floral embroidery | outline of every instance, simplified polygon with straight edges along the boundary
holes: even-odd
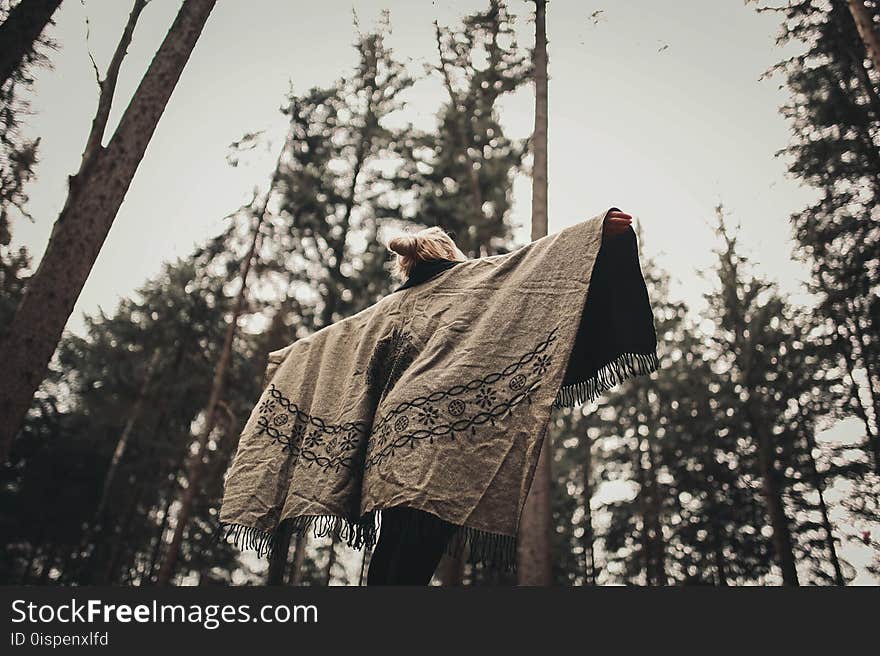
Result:
[[[405,447],[412,449],[423,443],[432,444],[442,438],[454,440],[460,435],[476,436],[476,427],[487,423],[493,425],[505,418],[521,404],[532,402],[532,393],[541,385],[541,378],[549,369],[551,357],[548,351],[557,338],[554,330],[531,350],[507,365],[503,370],[396,404],[375,420],[371,428],[361,421],[330,424],[321,418],[304,412],[274,385],[270,385],[258,407],[257,434],[267,436],[307,467],[316,466],[323,470],[334,470],[376,466],[388,461],[398,449]],[[380,373],[378,363],[374,362],[373,379],[378,383],[397,377],[406,364],[397,361],[388,365],[392,371]],[[408,361],[412,355],[406,346],[412,343],[396,335],[387,346]]]
[[[320,446],[324,444],[324,440],[322,434],[320,430],[315,430],[310,433],[306,439],[305,446],[309,448],[314,448]]]
[[[454,440],[461,434],[477,437],[476,427],[487,423],[494,425],[514,411],[519,405],[532,403],[532,394],[541,385],[541,377],[548,371],[551,360],[550,355],[546,353],[556,340],[555,329],[531,351],[525,354],[502,370],[472,381],[397,404],[376,423],[367,446],[365,469],[385,463],[401,448],[413,449],[421,443],[433,444],[440,438]],[[447,397],[454,397],[445,406],[445,412],[428,424],[422,420],[428,408],[437,409],[436,403]],[[408,415],[414,417],[418,427],[409,427]],[[394,436],[389,436],[388,425],[394,425]],[[474,412],[468,416],[468,407],[474,408]],[[524,368],[530,375],[523,372]]]
[[[438,410],[432,406],[428,405],[420,410],[418,416],[419,422],[424,425],[431,425],[435,424],[439,416]]]
[[[356,434],[348,434],[339,439],[339,446],[344,450],[351,450],[357,447],[358,440]]]
[[[496,394],[495,390],[487,386],[485,386],[480,388],[476,396],[476,403],[482,408],[489,408],[496,402]]]
[[[544,354],[536,358],[533,364],[533,369],[536,375],[544,375],[548,369],[551,359],[549,355]]]
[[[291,431],[291,436],[298,442],[302,441],[306,431],[306,425],[302,423],[298,422],[294,425]]]
[[[281,392],[273,383],[265,392],[266,396],[258,406],[257,435],[267,435],[273,442],[282,445],[282,450],[309,467],[316,466],[324,470],[350,469],[353,465],[353,455],[366,439],[368,428],[364,422],[350,422],[339,424],[329,424],[319,417],[308,414]]]

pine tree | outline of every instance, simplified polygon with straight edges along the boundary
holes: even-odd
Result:
[[[61,4],[61,0],[21,0],[9,9],[0,25],[0,87],[4,86],[14,76],[34,57],[39,48],[40,40],[47,26],[51,23],[53,14]]]
[[[193,259],[166,266],[163,272],[122,303],[113,316],[99,315],[87,318],[85,337],[66,336],[59,348],[57,367],[35,397],[39,411],[31,414],[14,452],[16,467],[5,471],[11,478],[4,487],[10,497],[1,518],[11,544],[18,544],[16,562],[21,577],[26,553],[40,553],[25,575],[34,576],[50,553],[57,571],[51,580],[66,583],[148,583],[157,570],[178,478],[189,451],[191,426],[204,406],[229,306],[224,289],[227,277]],[[183,559],[197,571],[205,562],[231,572],[235,553],[233,547],[209,541],[222,479],[217,463],[225,463],[236,443],[227,439],[235,430],[250,401],[258,394],[258,372],[253,368],[251,339],[237,340],[232,370],[236,384],[224,398],[224,438],[211,444],[209,464],[213,465],[205,495],[207,502],[197,506]],[[122,432],[128,430],[127,446],[113,465]],[[105,491],[112,501],[100,508]],[[150,411],[136,412],[140,400]]]
[[[842,364],[850,374],[852,411],[863,420],[866,432],[865,448],[876,472],[880,473],[880,367],[880,299],[875,291],[880,283],[880,230],[877,219],[880,196],[880,109],[876,75],[866,68],[866,51],[845,0],[834,0],[827,11],[808,2],[793,3],[786,11],[779,42],[800,41],[808,45],[804,54],[786,61],[775,69],[785,75],[792,99],[782,110],[792,126],[792,143],[786,150],[790,173],[822,193],[818,202],[791,217],[797,246],[794,255],[811,266],[812,274],[810,290],[819,296],[817,311],[835,327]]]
[[[843,575],[833,542],[833,528],[827,522],[827,506],[824,499],[824,481],[819,477],[813,453],[815,424],[833,406],[840,387],[834,374],[827,375],[821,366],[828,356],[828,347],[813,342],[811,325],[784,300],[774,286],[748,271],[749,261],[737,251],[737,238],[725,224],[723,209],[719,206],[717,231],[723,243],[718,251],[720,287],[707,296],[716,323],[715,348],[717,366],[725,367],[739,401],[731,408],[740,419],[740,466],[744,474],[760,482],[767,514],[775,563],[781,570],[785,585],[798,585],[802,576],[798,571],[798,561],[812,563],[814,573],[822,570],[816,566],[821,549],[828,548],[826,555],[835,565],[837,584],[843,584]],[[816,511],[825,516],[822,527],[816,523]],[[818,505],[808,498],[818,491]],[[822,535],[814,535],[820,527]]]
[[[862,9],[876,27],[877,6],[833,0],[827,6],[801,1],[779,9],[783,17],[779,43],[793,42],[804,45],[804,53],[781,63],[773,70],[783,75],[792,97],[782,110],[791,125],[792,141],[785,151],[793,177],[818,190],[818,201],[791,216],[796,245],[795,256],[810,266],[811,276],[807,289],[819,299],[813,313],[820,322],[822,339],[830,340],[835,352],[828,366],[842,373],[844,396],[834,411],[836,420],[855,416],[864,428],[863,455],[855,454],[851,448],[834,448],[833,459],[844,466],[835,465],[828,474],[845,477],[853,492],[843,503],[852,512],[853,526],[880,522],[875,500],[880,492],[880,367],[880,298],[877,294],[880,271],[880,233],[877,210],[880,193],[880,92],[877,68],[866,45],[865,20],[857,25],[852,9]]]
[[[529,140],[513,140],[505,136],[498,114],[497,103],[504,95],[515,91],[529,80],[530,66],[527,56],[514,37],[515,18],[502,2],[492,1],[488,9],[464,17],[461,28],[435,27],[439,62],[430,69],[445,88],[447,99],[438,111],[438,130],[428,133],[412,130],[395,146],[404,167],[394,179],[395,189],[414,197],[413,203],[401,206],[401,217],[421,225],[441,227],[452,235],[463,252],[471,257],[507,252],[511,247],[511,227],[509,223],[513,176],[523,170],[523,163],[529,147]]]

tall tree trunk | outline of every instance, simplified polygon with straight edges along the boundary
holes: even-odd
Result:
[[[126,451],[135,427],[143,412],[148,390],[152,383],[153,377],[161,359],[161,351],[157,349],[149,361],[140,390],[121,432],[105,477],[100,497],[92,521],[86,528],[80,542],[79,554],[85,554],[84,559],[88,561],[92,541],[97,533],[101,531],[101,524],[120,463]]]
[[[520,521],[517,559],[518,581],[520,585],[550,585],[552,581],[552,556],[551,551],[552,529],[551,486],[552,476],[552,452],[549,431],[545,431],[541,453]],[[533,142],[533,185],[531,237],[533,241],[546,235],[548,228],[548,214],[547,199],[548,189],[547,166],[548,82],[547,72],[548,64],[546,30],[546,0],[535,0],[536,38],[534,52],[534,71],[536,103]]]
[[[442,587],[454,587],[463,585],[464,577],[465,561],[463,557],[455,557],[445,554],[438,565],[436,575]]]
[[[722,528],[717,521],[715,513],[716,508],[714,502],[714,490],[711,494],[713,500],[712,517],[712,534],[711,538],[712,542],[712,548],[717,578],[716,585],[721,586],[729,586],[728,580],[726,563],[723,550],[722,533]]]
[[[849,398],[855,413],[864,422],[866,441],[864,449],[874,463],[874,471],[880,475],[880,433],[872,426],[868,411],[861,399],[861,384],[856,380],[854,371],[857,365],[856,359],[853,353],[852,342],[848,330],[848,321],[838,323],[835,327],[835,333],[836,343],[840,346],[847,374],[850,381],[849,392]]]
[[[633,466],[639,488],[637,499],[639,511],[642,519],[641,542],[641,558],[645,573],[645,585],[654,586],[658,577],[655,566],[654,551],[652,533],[651,486],[649,482],[650,470],[646,471],[641,446],[643,441],[639,439],[633,453]]]
[[[729,586],[726,561],[724,553],[724,544],[726,540],[725,532],[720,515],[720,507],[714,487],[709,491],[708,498],[709,523],[711,528],[711,533],[710,538],[713,558],[716,571],[716,586]],[[714,457],[712,463],[714,466]]]
[[[826,542],[829,552],[829,556],[834,572],[836,585],[841,587],[846,585],[837,551],[836,543],[825,497],[825,483],[823,475],[819,472],[814,453],[817,446],[812,428],[806,424],[805,429],[805,436],[811,472],[818,495],[823,527],[826,534]]]
[[[876,70],[880,73],[880,39],[877,34],[872,16],[865,7],[863,0],[848,0],[848,4],[857,28],[871,60]]]
[[[149,67],[106,148],[100,147],[76,176],[71,178],[68,198],[55,224],[45,253],[35,274],[29,279],[26,289],[0,348],[0,356],[6,375],[0,378],[0,462],[7,460],[11,443],[25,416],[35,392],[44,377],[46,369],[77,299],[98,255],[166,105],[187,62],[216,0],[186,0]]]
[[[4,85],[9,78],[20,68],[25,59],[34,49],[37,41],[61,3],[61,0],[22,0],[11,9],[5,21],[0,26],[0,86]]]
[[[584,509],[584,558],[585,584],[596,586],[595,537],[591,507],[591,500],[593,495],[592,480],[592,442],[585,432],[583,439],[585,444],[583,469],[584,481],[584,488],[582,502]]]
[[[269,567],[267,573],[266,585],[283,585],[285,576],[288,566],[288,559],[292,534],[292,527],[288,521],[281,524],[277,532],[276,541],[276,547],[273,556],[269,562]]]
[[[268,214],[268,205],[281,174],[283,156],[286,151],[291,137],[289,133],[280,151],[270,183],[261,205],[255,210],[256,220],[249,249],[241,264],[239,277],[241,281],[219,360],[216,366],[209,399],[204,412],[204,424],[196,442],[196,451],[190,462],[187,485],[182,494],[173,535],[157,577],[157,584],[162,585],[168,584],[173,574],[183,540],[183,536],[193,507],[196,496],[200,489],[204,465],[204,458],[209,438],[215,427],[217,410],[225,382],[226,373],[231,360],[232,348],[240,317],[244,310],[249,276],[257,251],[262,232],[261,228]],[[293,121],[296,113],[290,112]]]
[[[719,495],[723,495],[723,491],[718,483],[721,478],[718,474],[713,472],[712,476],[715,482],[707,495],[708,503],[709,522],[711,529],[712,552],[716,571],[716,586],[729,586],[726,560],[724,553],[724,545],[727,540],[721,512],[724,503],[719,502]],[[718,464],[714,455],[714,449],[708,449],[705,460],[703,463],[704,469],[707,473],[718,470]],[[711,416],[711,405],[707,400],[703,406],[704,411],[707,417]],[[719,441],[717,433],[712,436],[715,442]]]
[[[209,439],[216,425],[216,415],[225,381],[225,375],[231,359],[232,346],[238,323],[244,304],[243,298],[246,287],[246,277],[243,276],[233,315],[227,330],[219,361],[217,365],[207,406],[203,414],[203,425],[196,441],[196,450],[189,462],[186,475],[186,485],[181,494],[180,505],[176,515],[173,535],[157,577],[157,584],[164,585],[170,583],[183,541],[183,537],[197,496],[201,488],[202,476]],[[245,261],[245,270],[249,268],[253,249]],[[255,230],[254,238],[256,242],[259,231]]]
[[[877,386],[880,379],[875,369],[875,364],[870,353],[871,339],[865,333],[861,326],[861,320],[867,313],[863,311],[856,299],[847,299],[846,303],[848,312],[851,318],[852,332],[858,345],[865,374],[865,380],[872,406],[875,428],[875,432],[880,433],[880,390]],[[875,469],[880,472],[880,464],[878,456],[880,456],[880,442],[876,441],[873,446],[875,458]]]
[[[551,471],[550,460],[551,456],[549,431],[544,431],[543,447],[540,452],[532,484],[525,502],[520,523],[517,550],[517,584],[527,586],[548,586],[552,584],[551,542],[552,538]]]
[[[99,585],[109,585],[117,582],[117,574],[122,562],[122,557],[125,550],[125,542],[133,521],[145,487],[140,484],[133,493],[131,500],[122,515],[122,525],[114,527],[109,549],[109,553],[103,557],[104,566],[95,582]],[[94,563],[94,555],[98,552],[94,552],[88,562],[88,575],[99,563]],[[83,582],[87,584],[93,582],[87,579]]]
[[[546,28],[546,0],[535,0],[536,10],[536,42],[534,50],[534,73],[536,105],[532,147],[533,153],[533,175],[531,240],[535,240],[547,235],[548,231],[548,62]]]
[[[342,273],[347,239],[351,223],[352,213],[356,204],[358,179],[364,167],[371,148],[374,132],[370,130],[360,130],[356,148],[351,180],[345,201],[344,213],[340,225],[339,238],[332,241],[333,262],[328,271],[331,284],[328,284],[328,295],[324,300],[322,315],[323,326],[329,326],[333,321],[334,315],[339,305],[340,296],[339,283],[345,281]],[[374,99],[376,86],[376,76],[375,71],[366,78],[371,82],[368,86],[367,103],[364,114],[364,125],[371,126],[378,123],[375,113]]]
[[[121,461],[126,451],[135,427],[143,412],[147,395],[157,368],[161,360],[161,350],[156,348],[148,364],[140,390],[120,435],[104,480],[101,496],[96,508],[93,524],[98,525],[108,502],[111,489]]]
[[[839,347],[848,377],[850,381],[849,398],[855,413],[862,421],[865,427],[866,442],[865,450],[873,460],[875,473],[880,474],[880,427],[880,417],[874,416],[874,427],[871,421],[868,410],[861,398],[862,385],[857,381],[854,373],[864,359],[862,352],[863,343],[857,340],[852,328],[853,322],[858,321],[858,317],[853,317],[850,304],[845,302],[841,304],[835,304],[836,311],[832,312],[835,344]],[[822,271],[816,279],[829,301],[834,297],[831,284]],[[869,375],[867,382],[872,401],[876,398],[872,389],[872,382]],[[859,344],[859,348],[855,349],[854,342]],[[872,409],[876,407],[872,402]]]
[[[799,586],[789,522],[785,509],[784,502],[777,478],[775,451],[772,435],[756,422],[756,411],[752,409],[750,400],[747,404],[748,420],[757,437],[758,445],[759,467],[762,479],[762,487],[773,532],[772,541],[778,564],[782,571],[784,585]]]
[[[649,581],[650,585],[661,586],[666,585],[668,581],[665,569],[665,544],[662,531],[661,518],[662,505],[658,488],[657,473],[657,466],[654,445],[649,433],[644,439],[645,445],[645,452],[648,464],[646,472],[646,477],[648,496],[646,500],[647,505],[646,528],[652,565],[653,579]],[[658,423],[647,387],[641,387],[641,395],[649,416],[648,420],[651,425],[657,425]]]
[[[121,65],[133,37],[134,30],[141,13],[146,5],[146,0],[136,0],[110,62],[105,79],[98,81],[100,91],[98,105],[90,130],[82,157],[79,170],[74,178],[82,176],[101,149],[102,140],[110,112]],[[126,448],[131,432],[143,407],[142,398],[151,378],[153,369],[158,360],[154,354],[139,396],[117,443],[104,483],[102,494],[97,505],[93,521],[87,525],[80,540],[80,547],[76,554],[81,568],[92,558],[92,552],[99,545],[92,545],[92,541],[96,536],[116,471]]]
[[[358,143],[356,150],[355,160],[351,182],[345,202],[343,218],[340,225],[341,229],[340,238],[333,243],[334,263],[328,270],[331,284],[327,284],[328,294],[324,301],[324,306],[322,312],[322,318],[323,326],[329,326],[333,321],[333,317],[339,303],[340,297],[339,284],[343,279],[341,271],[344,261],[345,247],[352,215],[356,199],[357,181],[365,162],[368,149],[367,138],[362,136]]]
[[[296,538],[296,542],[288,580],[290,585],[295,586],[301,586],[303,582],[303,565],[305,558],[308,537],[304,529]]]
[[[161,548],[164,542],[164,536],[169,524],[170,512],[174,497],[174,487],[172,482],[163,507],[162,519],[157,531],[151,554],[149,567],[146,574],[146,583],[152,583],[161,552]]]
[[[325,568],[324,577],[325,585],[329,587],[331,585],[333,573],[333,568],[336,562],[336,538],[331,536],[331,541],[329,546],[328,561]]]
[[[875,123],[880,123],[880,98],[874,85],[870,78],[869,69],[865,66],[864,59],[860,50],[858,51],[854,48],[846,48],[852,62],[856,75],[859,80],[864,91],[868,98]]]

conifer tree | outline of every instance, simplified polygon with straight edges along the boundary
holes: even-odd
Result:
[[[782,25],[778,42],[802,45],[804,53],[782,62],[772,70],[782,75],[792,96],[782,111],[790,123],[792,139],[785,153],[791,175],[818,191],[818,201],[791,216],[796,246],[794,255],[812,269],[807,289],[819,299],[813,314],[820,324],[817,334],[833,351],[828,367],[841,373],[844,395],[835,409],[835,419],[856,418],[864,428],[863,455],[855,454],[851,448],[836,448],[832,458],[843,466],[834,466],[828,473],[846,478],[853,492],[843,503],[852,512],[853,526],[867,526],[880,520],[875,501],[880,493],[880,367],[880,298],[877,294],[880,271],[880,231],[877,212],[880,189],[880,101],[877,71],[865,39],[866,15],[876,25],[877,7],[845,0],[835,0],[823,5],[802,1],[783,7],[760,7],[781,13]],[[855,20],[854,7],[862,18],[861,25]],[[864,529],[853,529],[854,537]]]
[[[471,257],[507,252],[511,247],[511,227],[509,222],[514,174],[522,171],[530,140],[514,140],[504,135],[498,112],[497,101],[529,81],[531,67],[527,54],[517,43],[514,32],[515,16],[510,13],[503,2],[492,1],[488,9],[466,16],[458,28],[443,27],[435,23],[438,59],[431,69],[445,89],[446,99],[438,112],[438,129],[429,133],[413,130],[395,146],[404,166],[394,180],[396,189],[414,196],[413,205],[404,205],[402,216],[418,224],[441,227],[452,235],[463,252]]]
[[[809,289],[819,297],[817,310],[834,328],[842,366],[850,375],[850,407],[865,427],[865,450],[876,472],[880,473],[880,367],[880,300],[875,291],[880,283],[880,230],[877,219],[880,196],[880,104],[876,80],[867,68],[867,53],[845,0],[833,0],[827,9],[808,2],[791,3],[784,11],[780,43],[799,41],[806,45],[805,53],[782,62],[773,70],[784,74],[792,100],[781,110],[791,123],[792,141],[786,150],[791,174],[821,192],[818,202],[791,216],[796,244],[795,256],[810,265],[813,273]]]

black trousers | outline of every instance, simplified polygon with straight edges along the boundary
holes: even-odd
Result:
[[[428,517],[421,511],[404,507],[383,509],[380,534],[370,561],[367,582],[367,586],[384,585],[399,585],[422,586],[428,585],[456,527]]]

